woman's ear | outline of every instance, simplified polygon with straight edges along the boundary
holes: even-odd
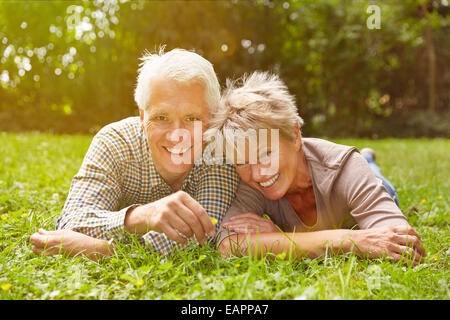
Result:
[[[297,122],[296,125],[294,127],[294,142],[296,150],[299,151],[301,147],[302,143],[302,137],[299,125]]]

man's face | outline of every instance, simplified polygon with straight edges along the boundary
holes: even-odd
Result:
[[[194,154],[198,155],[198,152],[194,152],[194,147],[203,147],[201,135],[210,116],[208,106],[205,99],[205,85],[196,81],[181,83],[171,79],[157,78],[151,85],[151,95],[145,115],[140,109],[141,118],[147,138],[155,168],[167,183],[178,183],[186,178],[194,163]],[[200,130],[196,131],[197,137],[194,146],[194,122],[201,121]],[[176,161],[182,157],[185,161]],[[186,133],[183,137],[179,133]]]

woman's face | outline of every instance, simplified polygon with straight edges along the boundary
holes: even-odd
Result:
[[[245,163],[241,164],[235,163],[236,169],[241,179],[252,187],[258,190],[269,200],[276,200],[282,198],[288,191],[291,186],[295,183],[299,161],[299,153],[301,142],[301,137],[299,133],[293,141],[280,137],[277,139],[268,139],[267,147],[263,144],[259,143],[257,148],[246,145]],[[258,155],[258,162],[254,164],[249,160],[249,155],[253,153]]]

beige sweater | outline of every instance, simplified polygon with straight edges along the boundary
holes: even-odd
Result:
[[[241,181],[234,201],[224,217],[223,222],[227,222],[231,217],[242,213],[253,212],[261,215],[266,214],[284,231],[308,232],[329,229],[336,229],[351,228],[358,224],[360,229],[365,229],[390,225],[408,225],[407,220],[389,195],[379,179],[375,177],[366,161],[359,153],[356,148],[337,144],[322,139],[310,138],[303,138],[303,148],[311,177],[316,201],[317,215],[316,225],[309,227],[304,224],[284,197],[278,200],[268,200],[260,192]],[[218,244],[231,233],[222,228],[217,240]]]

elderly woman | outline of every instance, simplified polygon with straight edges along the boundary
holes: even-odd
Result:
[[[340,254],[352,251],[360,257],[373,258],[390,256],[397,260],[411,260],[415,264],[421,261],[425,254],[419,235],[408,224],[406,219],[386,190],[381,181],[375,177],[368,164],[355,147],[346,146],[315,138],[303,138],[300,131],[303,121],[297,112],[295,100],[278,76],[267,73],[256,72],[242,79],[239,87],[229,82],[223,95],[219,111],[212,119],[208,130],[205,134],[207,139],[215,136],[218,142],[224,140],[228,150],[235,150],[226,154],[228,159],[233,159],[237,171],[242,180],[233,203],[224,218],[217,244],[222,255],[255,253],[262,256],[270,252],[274,254],[285,252],[297,257],[307,256],[313,258],[329,253]],[[261,129],[269,129],[268,141],[265,145],[263,139],[252,145],[249,132],[261,131]],[[236,133],[246,136],[244,149],[240,148],[236,138]],[[251,162],[251,156],[257,156],[257,161]],[[280,139],[273,139],[278,131]],[[349,229],[357,224],[359,229]]]

